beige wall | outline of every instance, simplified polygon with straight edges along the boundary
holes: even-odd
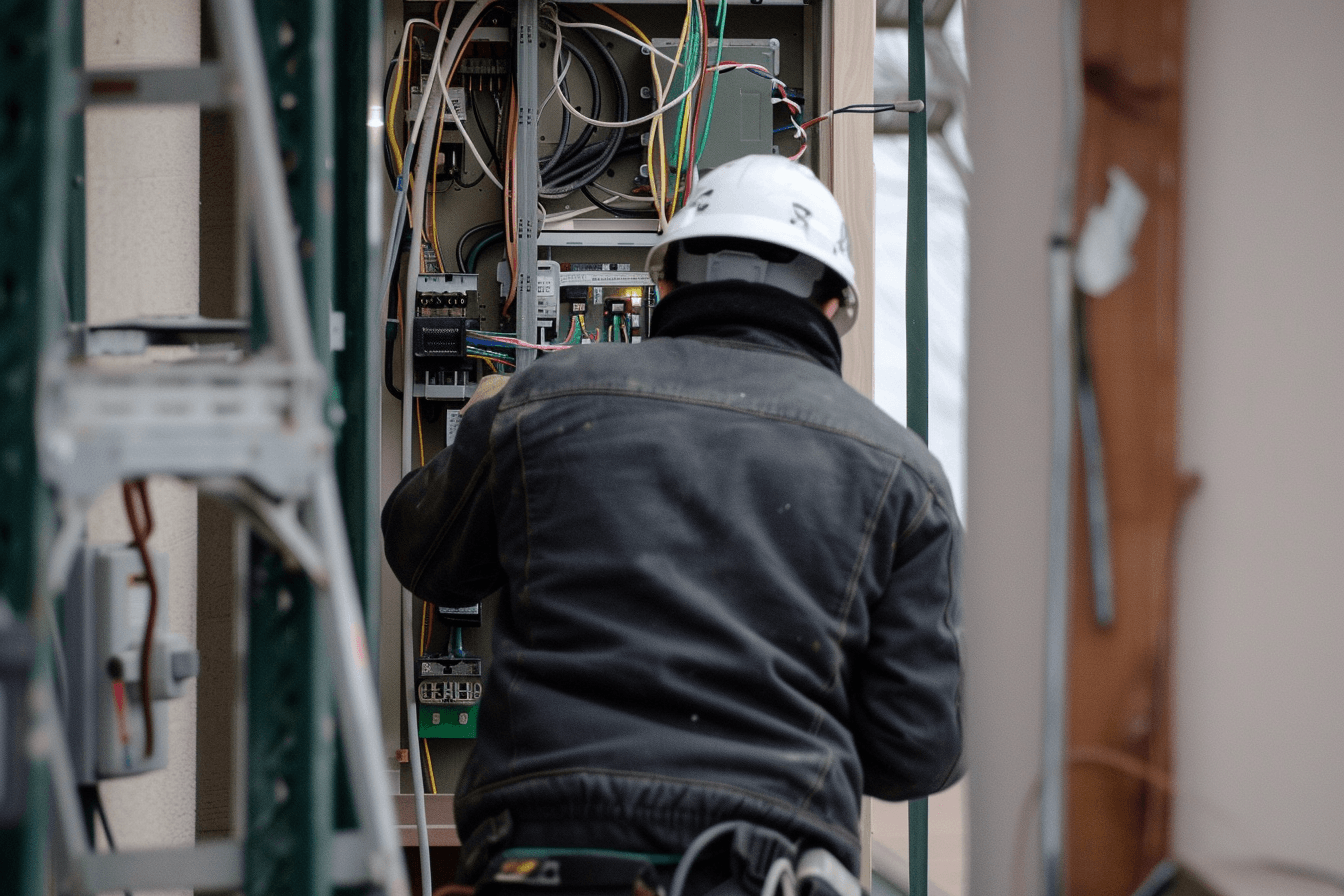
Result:
[[[1204,480],[1189,507],[1179,547],[1176,837],[1180,852],[1206,866],[1220,860],[1274,859],[1310,863],[1344,876],[1344,651],[1344,594],[1338,570],[1344,522],[1344,417],[1339,412],[1344,370],[1344,129],[1337,102],[1344,87],[1344,4],[1293,0],[1275,5],[1271,16],[1253,0],[1190,0],[1184,274],[1181,357],[1181,463]],[[1224,867],[1213,871],[1228,893],[1296,893],[1291,881]]]
[[[1187,512],[1178,554],[1176,665],[1176,852],[1211,876],[1227,896],[1327,891],[1251,865],[1254,859],[1306,863],[1344,874],[1340,845],[1344,830],[1344,665],[1339,660],[1344,617],[1335,559],[1344,522],[1344,475],[1337,459],[1344,437],[1336,396],[1344,371],[1337,340],[1344,331],[1344,170],[1344,123],[1335,110],[1344,81],[1344,4],[1297,1],[1266,8],[1249,0],[1190,0],[1185,181],[1186,242],[1181,323],[1181,461],[1205,480]],[[975,168],[970,201],[968,653],[971,752],[970,893],[1009,894],[1019,852],[1035,879],[1035,820],[1019,823],[1038,775],[1048,446],[1046,247],[1059,147],[1058,0],[1001,0],[967,4],[971,88],[969,122]]]
[[[198,306],[198,215],[199,114],[195,106],[150,109],[94,110],[87,113],[87,271],[89,319],[98,322],[149,314],[194,314]],[[186,696],[169,706],[169,765],[164,771],[102,784],[102,791],[118,846],[134,847],[192,842],[195,829],[195,680],[187,683]],[[85,0],[86,63],[91,69],[196,63],[201,48],[198,0]],[[191,638],[196,628],[196,502],[194,489],[173,480],[154,478],[149,489],[155,525],[150,548],[169,552],[170,572],[166,590],[168,629]],[[93,543],[125,542],[130,538],[118,487],[104,493],[89,515],[89,536]]]
[[[1060,86],[1058,0],[985,0],[967,3],[967,37],[970,78],[967,121],[974,167],[969,197],[968,402],[966,609],[965,613],[969,763],[969,892],[978,896],[1010,894],[1017,827],[1038,775],[1041,715],[1049,436],[1049,345],[1046,255],[1054,198],[1054,173],[1059,157]],[[1035,823],[1026,842],[1035,856]]]

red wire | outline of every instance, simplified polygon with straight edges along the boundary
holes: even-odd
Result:
[[[122,484],[123,499],[134,542],[142,561],[150,594],[149,605],[141,647],[140,662],[141,700],[145,724],[145,743],[144,755],[147,760],[154,751],[154,733],[150,687],[150,662],[153,632],[155,627],[158,607],[158,585],[148,547],[148,540],[154,525],[148,496],[146,479],[127,481]]]

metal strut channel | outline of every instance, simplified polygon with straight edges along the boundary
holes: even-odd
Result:
[[[517,130],[514,193],[521,198],[517,203],[518,270],[513,273],[517,282],[516,313],[518,338],[530,342],[537,341],[536,273],[539,224],[536,205],[532,198],[538,194],[540,176],[537,152],[539,102],[538,63],[539,3],[535,0],[519,0],[517,14],[517,62],[518,126]],[[516,352],[517,370],[525,369],[536,358],[536,350],[519,348]]]

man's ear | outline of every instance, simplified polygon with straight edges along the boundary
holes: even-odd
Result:
[[[820,309],[826,318],[829,320],[833,319],[840,306],[840,299],[837,297],[828,300],[821,305]]]

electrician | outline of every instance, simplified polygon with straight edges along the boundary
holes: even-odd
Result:
[[[961,773],[960,526],[942,468],[919,439],[841,381],[839,332],[852,325],[857,302],[845,223],[834,197],[806,167],[777,156],[755,155],[720,166],[703,177],[649,254],[648,267],[666,289],[644,343],[588,346],[547,356],[465,410],[455,443],[397,486],[382,514],[385,548],[392,569],[411,592],[435,604],[461,608],[499,590],[492,659],[478,716],[478,736],[456,789],[455,811],[463,845],[458,878],[488,888],[556,880],[593,893],[616,874],[616,893],[672,885],[672,894],[760,892],[778,860],[774,881],[829,858],[829,889],[854,892],[861,793],[892,801],[921,797],[955,783]],[[576,848],[618,858],[600,874],[573,853]]]

